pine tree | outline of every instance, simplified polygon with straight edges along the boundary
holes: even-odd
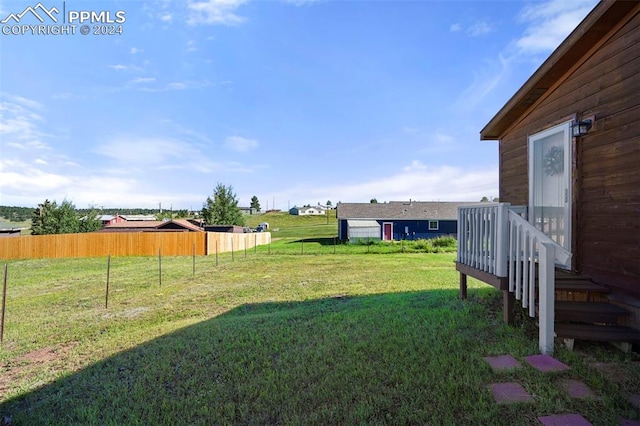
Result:
[[[260,212],[261,211],[261,207],[258,199],[255,195],[251,198],[251,202],[250,206],[253,210],[254,208],[256,212]]]
[[[213,197],[208,197],[203,205],[202,212],[202,216],[206,224],[213,225],[233,225],[244,226],[244,217],[238,205],[238,200],[233,190],[232,186],[228,186],[218,183],[214,190]]]

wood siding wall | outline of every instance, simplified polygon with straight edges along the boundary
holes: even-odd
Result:
[[[581,119],[595,114],[596,121],[589,135],[573,140],[573,239],[574,267],[602,283],[625,290],[640,296],[640,14],[636,14],[627,24],[620,29],[548,96],[500,140],[500,200],[518,205],[528,205],[528,181],[527,136],[568,120],[575,114]]]
[[[231,241],[234,240],[234,250],[242,250],[270,242],[270,233],[246,234],[238,234],[203,232],[136,232],[134,233],[94,233],[33,236],[26,236],[0,239],[0,259],[7,260],[35,258],[70,258],[111,256],[156,256],[160,247],[164,256],[189,256],[193,254],[194,243],[197,256],[215,254],[217,245],[219,254],[231,250]]]

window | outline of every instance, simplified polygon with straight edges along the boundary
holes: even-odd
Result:
[[[437,221],[429,221],[429,230],[438,230],[439,228],[439,222]]]

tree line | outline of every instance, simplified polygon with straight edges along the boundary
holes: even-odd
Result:
[[[160,211],[153,209],[132,209],[102,208],[77,209],[71,201],[65,200],[60,203],[46,199],[35,208],[21,207],[0,206],[0,216],[12,221],[22,222],[31,219],[31,233],[35,235],[92,232],[102,228],[101,215],[132,214],[154,215],[157,220],[195,217],[189,210],[170,210]],[[245,226],[244,216],[238,204],[238,198],[231,186],[218,183],[214,189],[213,194],[207,198],[198,214],[206,225],[234,225]],[[256,195],[251,198],[251,206],[256,212],[260,212],[260,203]]]

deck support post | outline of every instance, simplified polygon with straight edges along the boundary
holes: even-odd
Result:
[[[460,273],[460,299],[462,300],[466,300],[467,296],[467,275],[462,273]]]
[[[514,309],[515,305],[515,299],[514,294],[507,290],[503,290],[503,314],[504,322],[508,325],[513,325],[515,318],[515,313]]]

